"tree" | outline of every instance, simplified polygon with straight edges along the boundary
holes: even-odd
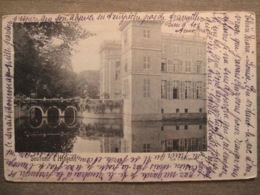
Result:
[[[88,71],[84,71],[78,74],[78,80],[77,91],[79,96],[83,98],[89,97],[90,98],[95,99],[99,98],[99,71],[93,70],[86,70]]]
[[[33,93],[36,93],[39,98],[47,97],[50,98],[59,96],[64,97],[71,97],[77,95],[77,75],[72,71],[72,67],[70,58],[72,53],[73,47],[78,41],[94,34],[89,33],[83,29],[76,23],[67,23],[45,22],[40,23],[14,23],[14,55],[15,59],[14,62],[15,66],[14,71],[14,79],[15,95],[24,95],[29,96]]]

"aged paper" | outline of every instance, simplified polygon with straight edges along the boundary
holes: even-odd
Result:
[[[12,15],[3,17],[3,63],[4,160],[5,178],[10,181],[39,182],[138,182],[247,179],[256,177],[257,172],[256,115],[256,53],[255,14],[248,12],[156,12],[141,13],[109,13],[34,15]]]

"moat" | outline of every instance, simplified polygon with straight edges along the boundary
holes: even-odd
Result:
[[[174,151],[178,152],[187,151],[202,151],[206,149],[206,122],[202,120],[183,120],[178,122],[168,121],[148,121],[144,122],[140,121],[132,122],[121,119],[107,119],[73,118],[67,117],[60,119],[53,117],[49,118],[42,118],[38,120],[32,120],[29,118],[20,118],[15,120],[15,150],[18,152],[56,152],[91,153],[134,152],[169,152]]]

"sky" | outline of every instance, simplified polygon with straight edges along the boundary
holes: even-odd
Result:
[[[73,71],[77,73],[78,73],[85,70],[99,70],[100,65],[100,61],[99,50],[101,43],[106,40],[121,40],[121,33],[119,30],[119,21],[97,21],[93,22],[89,22],[81,23],[81,26],[88,31],[97,35],[88,38],[84,40],[79,40],[78,44],[74,46],[74,49],[78,51],[79,52],[74,52],[72,56],[72,63]],[[162,25],[162,27],[161,31],[164,33],[173,33],[172,29]]]
[[[89,37],[87,38],[88,39],[80,40],[78,44],[74,46],[75,47],[73,48],[79,52],[74,52],[72,56],[72,63],[73,71],[78,73],[85,70],[99,70],[100,59],[99,54],[99,49],[102,42],[106,40],[121,40],[121,34],[119,30],[119,26],[118,22],[113,22],[102,21],[98,22],[90,22],[82,23],[82,27],[88,31],[97,35],[95,36]]]

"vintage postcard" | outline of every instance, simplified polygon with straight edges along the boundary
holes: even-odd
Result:
[[[24,182],[153,182],[176,181],[245,179],[257,177],[257,154],[256,57],[256,29],[255,14],[248,12],[179,12],[115,13],[80,13],[41,15],[11,15],[2,17],[3,128],[4,144],[4,168],[6,180]]]

